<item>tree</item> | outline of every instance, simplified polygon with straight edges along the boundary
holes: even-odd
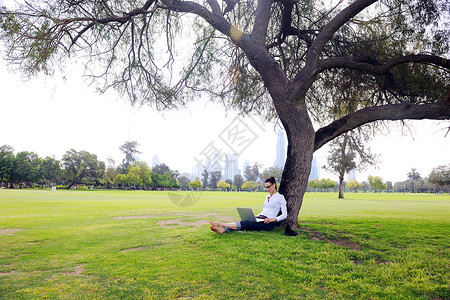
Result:
[[[115,182],[115,178],[116,178],[118,174],[118,170],[115,167],[115,161],[110,157],[108,157],[107,160],[106,177],[107,183],[109,184],[113,184],[111,183]]]
[[[211,170],[210,175],[209,187],[214,189],[215,188],[216,188],[218,182],[222,176],[221,171],[212,171]]]
[[[339,177],[339,193],[338,198],[344,198],[344,175],[354,169],[361,170],[365,169],[370,165],[374,165],[377,161],[376,155],[372,154],[369,147],[367,145],[369,139],[368,135],[361,131],[353,131],[345,133],[332,141],[328,158],[328,166],[324,167],[331,172],[336,173]]]
[[[247,181],[242,185],[242,189],[250,191],[254,190],[260,187],[260,184],[256,183],[258,182],[251,181]]]
[[[386,190],[390,192],[394,191],[393,190],[393,186],[391,181],[387,181],[385,182],[386,188]]]
[[[399,192],[405,193],[408,188],[408,185],[406,181],[404,182],[398,182],[394,183],[394,191]]]
[[[377,176],[368,175],[368,180],[370,187],[372,187],[375,191],[376,192],[378,190],[385,190],[387,186],[386,185],[383,181],[381,177]]]
[[[247,181],[255,181],[255,182],[259,179],[260,175],[260,171],[258,170],[263,166],[257,162],[256,162],[252,165],[246,166],[245,170],[244,171],[244,177],[245,177]]]
[[[198,189],[202,187],[202,183],[198,177],[196,180],[189,183],[189,186],[194,189]]]
[[[244,180],[242,176],[240,175],[235,175],[233,182],[233,184],[236,188],[239,191],[241,188],[244,182]]]
[[[146,162],[142,161],[135,161],[131,164],[131,168],[137,168],[136,171],[140,178],[142,182],[141,184],[145,187],[144,188],[150,184],[151,182],[151,170],[149,166]]]
[[[14,153],[14,148],[8,145],[4,145],[0,147],[0,182],[3,183],[3,181],[7,181],[11,180],[13,175]]]
[[[378,120],[431,119],[450,119],[450,100],[446,101],[450,83],[450,61],[447,57],[450,43],[446,1],[436,0],[380,0],[355,0],[350,3],[342,1],[332,8],[328,1],[279,1],[261,0],[245,2],[226,1],[227,5],[222,5],[216,0],[201,2],[178,0],[152,0],[139,4],[134,1],[50,1],[25,2],[12,8],[9,4],[0,8],[1,38],[4,42],[8,60],[19,67],[24,74],[33,75],[41,71],[50,73],[54,65],[64,65],[69,56],[86,57],[86,63],[96,62],[91,75],[93,79],[98,79],[102,90],[112,87],[127,95],[132,103],[148,103],[160,110],[184,105],[188,99],[196,99],[199,91],[208,92],[213,96],[245,113],[254,112],[265,115],[270,119],[278,118],[287,133],[288,149],[280,190],[287,200],[288,218],[283,222],[295,227],[308,181],[314,151],[346,132]],[[359,97],[346,97],[339,93],[341,83],[352,86],[352,93],[359,93]],[[176,60],[175,46],[180,42],[184,46],[182,56],[191,58]],[[332,109],[346,106],[355,108],[342,115],[337,115]],[[188,28],[195,40],[187,46],[184,28]],[[182,71],[178,76],[163,76],[176,68]],[[315,131],[313,121],[322,126]],[[182,26],[185,19],[191,26]]]
[[[54,158],[50,157],[46,157],[46,158],[42,160],[41,171],[42,178],[48,182],[47,184],[48,186],[50,182],[54,182],[57,178],[61,176],[62,172],[61,166],[59,161]]]
[[[209,172],[205,169],[202,173],[203,178],[202,181],[203,187],[206,188],[209,186],[209,182],[208,180],[209,176]]]
[[[119,148],[120,151],[124,153],[125,156],[120,167],[120,169],[121,173],[125,173],[129,170],[128,169],[132,162],[136,161],[137,157],[137,155],[141,153],[141,152],[136,149],[140,146],[136,141],[125,141]]]
[[[407,175],[409,180],[410,179],[412,182],[413,188],[413,192],[416,193],[416,181],[421,178],[420,174],[417,172],[415,168],[412,168],[410,172]]]
[[[425,179],[421,178],[417,180],[415,184],[416,192],[423,193],[427,192],[431,190],[428,181]]]
[[[365,182],[358,183],[358,187],[359,189],[363,189],[365,193],[366,191],[367,190],[369,186],[368,182],[364,181]]]
[[[179,188],[179,185],[177,181],[177,178],[179,174],[177,170],[171,170],[170,167],[165,164],[157,164],[153,169],[151,173],[151,185],[153,189],[161,189],[165,190],[168,189]]]
[[[177,178],[177,180],[179,184],[182,187],[180,188],[186,189],[188,188],[190,183],[190,179],[188,177],[184,176],[181,176]]]
[[[217,183],[217,188],[219,188],[223,190],[224,189],[228,189],[232,186],[231,185],[223,180],[219,180]]]
[[[230,185],[229,186],[227,189],[229,191],[230,189],[234,189],[237,187],[233,186],[233,181],[230,179],[226,179],[225,182]]]
[[[313,190],[315,193],[320,187],[320,181],[317,177],[316,179],[309,181],[307,186]]]
[[[23,151],[18,153],[15,157],[13,164],[13,174],[12,179],[20,184],[27,182],[32,183],[38,182],[42,177],[40,168],[41,168],[42,159],[34,152]]]
[[[115,183],[122,186],[123,189],[125,189],[126,184],[127,186],[128,180],[127,175],[125,174],[117,174],[115,178],[114,179],[114,183]]]
[[[266,168],[260,175],[261,175],[260,178],[263,182],[266,178],[273,177],[276,179],[276,182],[281,182],[282,177],[283,169],[278,167],[268,167],[270,168]]]
[[[353,180],[349,180],[348,184],[345,186],[349,189],[353,189],[354,192],[356,192],[358,187],[358,185],[357,181]]]
[[[160,175],[164,175],[165,173],[169,173],[169,174],[173,171],[170,168],[170,167],[163,163],[162,163],[154,166],[152,170],[153,172]]]
[[[70,189],[73,185],[78,184],[93,184],[98,183],[104,178],[105,174],[105,163],[97,160],[97,156],[88,152],[83,150],[78,152],[72,148],[64,154],[62,159],[65,175],[69,181],[67,188]]]
[[[446,165],[443,165],[433,168],[428,177],[428,181],[434,184],[438,184],[440,186],[450,185],[450,164]]]
[[[332,189],[334,189],[336,186],[337,185],[336,182],[328,178],[324,178],[320,179],[320,188],[326,191]]]
[[[143,185],[143,181],[141,177],[140,176],[140,168],[137,166],[130,166],[129,169],[128,173],[126,174],[127,182],[128,184],[133,186],[134,188],[132,189],[136,189],[136,185],[138,187],[142,185]]]

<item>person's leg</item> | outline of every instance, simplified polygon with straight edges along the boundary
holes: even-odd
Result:
[[[241,228],[241,224],[240,222],[230,223],[226,223],[214,221],[210,221],[211,224],[210,229],[215,232],[220,234],[225,232],[229,232],[231,230],[240,230]]]
[[[273,222],[266,224],[263,222],[245,221],[241,221],[241,229],[244,230],[264,231],[270,231],[274,229],[277,223],[275,222]]]
[[[236,230],[237,228],[237,224],[235,222],[231,223],[226,223],[214,221],[210,221],[211,225],[215,227],[230,228],[228,229]]]

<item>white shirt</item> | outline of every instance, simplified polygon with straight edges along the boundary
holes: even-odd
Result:
[[[283,195],[282,195],[277,192],[270,197],[270,194],[266,196],[266,199],[264,203],[264,207],[262,212],[258,215],[263,215],[269,218],[276,218],[278,222],[283,220],[287,218],[287,212],[286,201]],[[280,211],[280,208],[282,213],[280,216],[277,216]]]

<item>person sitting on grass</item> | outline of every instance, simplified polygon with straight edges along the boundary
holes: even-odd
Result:
[[[286,201],[283,195],[279,193],[278,194],[276,181],[274,177],[270,177],[265,180],[265,187],[269,193],[266,197],[263,210],[256,218],[260,218],[264,219],[264,222],[260,222],[244,220],[231,223],[226,223],[214,221],[211,221],[210,229],[219,234],[233,230],[250,230],[263,231],[261,230],[270,231],[275,227],[277,223],[287,218],[287,212]],[[281,216],[279,214],[281,210]]]

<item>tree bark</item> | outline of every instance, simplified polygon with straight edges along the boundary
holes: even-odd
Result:
[[[341,147],[341,165],[339,175],[339,192],[338,199],[343,199],[344,197],[344,189],[343,182],[345,173],[345,169],[346,169],[344,165],[345,155],[347,144],[347,138],[348,140],[347,134],[344,134],[344,138]]]
[[[344,199],[344,188],[343,184],[344,176],[344,172],[342,169],[339,175],[339,192],[338,199]]]
[[[280,186],[280,192],[286,198],[288,215],[287,219],[282,222],[281,225],[288,225],[293,229],[297,228],[298,222],[298,217],[303,201],[303,197],[307,187],[313,156],[315,135],[313,126],[305,105],[294,105],[294,100],[287,97],[287,99],[274,99],[275,107],[286,132],[288,141],[287,157],[282,176],[282,180]]]
[[[450,103],[444,102],[421,104],[416,104],[409,102],[404,102],[396,104],[389,104],[372,107],[368,107],[347,115],[333,122],[328,125],[317,130],[315,137],[315,150],[317,150],[330,141],[339,136],[358,127],[371,122],[382,120],[396,120],[413,119],[417,120],[426,119],[430,119],[441,120],[450,119]]]

